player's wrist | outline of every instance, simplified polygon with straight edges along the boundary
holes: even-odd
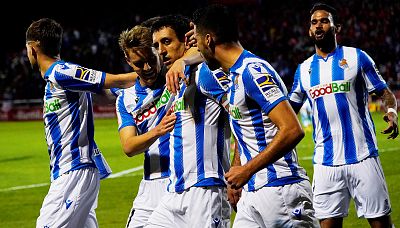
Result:
[[[397,118],[398,116],[398,114],[396,109],[392,108],[388,108],[386,113],[388,114],[389,113],[393,113]]]

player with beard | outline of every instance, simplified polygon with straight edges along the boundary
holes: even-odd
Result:
[[[373,60],[363,51],[357,48],[341,46],[337,44],[336,35],[341,31],[341,26],[338,22],[335,9],[329,5],[318,3],[311,8],[309,34],[315,44],[316,53],[299,65],[296,72],[293,87],[289,96],[293,108],[297,113],[304,102],[310,102],[312,109],[314,132],[313,137],[315,145],[313,161],[314,165],[313,199],[316,216],[320,221],[321,227],[341,227],[344,219],[348,214],[350,198],[354,199],[358,217],[367,218],[371,227],[391,227],[390,215],[391,209],[388,192],[383,172],[378,155],[378,149],[373,122],[368,107],[368,93],[378,95],[383,101],[386,113],[383,119],[388,123],[388,127],[381,132],[385,134],[390,134],[388,138],[393,139],[398,136],[397,113],[396,99],[382,78]]]
[[[237,203],[237,211],[233,227],[319,227],[312,205],[312,196],[311,185],[304,170],[298,163],[295,147],[304,135],[299,122],[287,99],[287,90],[278,74],[267,61],[244,49],[240,44],[238,27],[234,17],[227,8],[219,5],[212,5],[195,11],[193,18],[194,25],[194,34],[198,49],[209,64],[216,64],[229,73],[227,77],[229,81],[227,89],[215,83],[217,75],[205,74],[198,79],[203,89],[224,105],[229,114],[229,120],[232,131],[237,141],[240,161],[234,161],[229,170],[225,175],[227,183],[234,189],[239,189],[243,187],[242,195]],[[235,203],[236,199],[230,199],[231,203]],[[217,97],[218,93],[223,96]]]

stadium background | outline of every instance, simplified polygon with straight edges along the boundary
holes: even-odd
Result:
[[[314,48],[308,36],[309,17],[308,10],[314,1],[225,0],[221,1],[161,1],[147,0],[142,2],[132,1],[113,1],[101,6],[97,2],[82,4],[70,2],[33,2],[29,3],[13,2],[1,7],[0,22],[1,35],[0,60],[0,121],[0,143],[2,150],[0,154],[0,209],[4,212],[0,216],[0,227],[31,227],[39,211],[41,203],[48,189],[48,160],[43,133],[43,123],[39,121],[13,121],[20,120],[41,119],[44,82],[38,72],[33,72],[26,56],[25,43],[25,31],[31,22],[42,17],[50,17],[59,21],[64,28],[64,37],[61,57],[65,60],[74,62],[86,67],[114,73],[130,71],[116,42],[120,32],[153,16],[178,13],[188,16],[198,7],[215,2],[227,4],[234,10],[239,24],[241,44],[247,49],[258,55],[267,59],[276,69],[290,89],[297,64],[313,54]],[[357,0],[326,1],[337,7],[343,27],[342,33],[338,36],[339,44],[358,47],[367,52],[375,61],[382,75],[396,95],[399,104],[400,96],[400,7],[400,1],[396,0],[367,1]],[[123,155],[119,142],[113,104],[96,106],[96,140],[106,155],[113,170],[123,178],[106,180],[102,183],[98,213],[100,225],[104,227],[123,227],[141,176],[140,167],[142,157],[128,159]],[[400,152],[398,139],[389,142],[378,132],[385,126],[381,118],[381,104],[371,96],[371,110],[378,112],[373,115],[376,125],[379,145],[383,148],[382,161],[390,190],[392,205],[400,201],[398,182],[400,170],[394,163],[399,160],[394,154]],[[311,162],[309,158],[312,154],[310,133],[300,146],[299,155],[306,158],[302,163],[312,176]],[[367,224],[356,219],[352,208],[349,221],[344,226],[364,226]],[[399,208],[396,204],[394,208],[394,221],[400,223]],[[99,117],[111,117],[104,120]]]

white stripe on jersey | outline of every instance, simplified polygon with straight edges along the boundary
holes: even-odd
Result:
[[[227,118],[226,114],[220,106],[215,102],[201,93],[197,88],[195,82],[201,73],[200,69],[195,73],[195,77],[190,76],[191,81],[188,87],[183,83],[179,92],[176,96],[174,105],[172,107],[177,117],[174,130],[171,133],[170,147],[171,153],[171,161],[170,165],[171,169],[171,183],[167,189],[171,192],[181,192],[186,189],[207,178],[215,178],[224,182],[224,174],[229,168],[229,148],[230,132],[226,122]],[[206,65],[199,65],[200,68]]]
[[[291,101],[296,105],[302,104],[307,98],[311,105],[313,113],[313,119],[314,131],[313,136],[315,144],[314,158],[313,162],[319,164],[331,166],[356,163],[368,157],[378,156],[374,125],[368,109],[368,92],[379,91],[386,88],[386,84],[378,72],[374,63],[370,57],[364,52],[359,49],[348,47],[339,47],[325,59],[316,55],[314,55],[299,65],[295,77],[293,88],[289,96]]]
[[[159,124],[162,119],[165,115],[167,110],[172,106],[173,98],[164,85],[160,88],[152,89],[145,86],[141,87],[139,80],[138,80],[135,85],[127,89],[121,90],[116,102],[116,106],[119,128],[119,130],[127,126],[132,126],[136,127],[138,135],[144,134]],[[170,134],[167,133],[156,140],[144,153],[144,174],[143,178],[146,180],[150,180],[170,176],[169,165],[169,142]],[[159,75],[163,77],[165,75]]]
[[[49,153],[50,159],[51,179],[52,181],[64,173],[69,171],[87,167],[94,167],[95,164],[92,158],[93,152],[97,147],[94,141],[94,130],[92,104],[91,94],[88,92],[99,92],[104,85],[105,73],[98,71],[84,68],[75,64],[69,63],[62,61],[57,61],[48,69],[44,76],[46,83],[46,87],[44,97],[44,107],[43,116],[45,124],[45,132]]]

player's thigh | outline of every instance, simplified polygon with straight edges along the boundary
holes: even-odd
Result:
[[[282,192],[284,200],[284,205],[287,210],[288,216],[290,220],[287,224],[293,224],[293,227],[319,227],[319,221],[315,216],[315,212],[313,207],[312,196],[312,191],[310,182],[308,180],[304,180],[297,183],[285,185],[282,189]]]
[[[208,187],[191,187],[185,199],[186,203],[188,207],[186,220],[189,227],[203,227],[207,228],[218,227],[230,227],[230,219],[231,209],[228,201],[227,200],[227,192],[225,187],[217,186],[212,186]]]
[[[86,168],[84,169],[72,171],[65,175],[61,176],[52,183],[48,194],[45,199],[37,221],[37,227],[43,227],[45,226],[56,227],[68,225],[71,226],[82,226],[85,224],[89,214],[97,198],[99,187],[99,176],[96,168]]]
[[[354,199],[358,217],[373,218],[384,216],[390,213],[391,209],[388,191],[383,171],[378,157],[371,157],[373,158],[368,158],[354,165],[348,166],[350,175],[349,180],[350,191]]]
[[[127,227],[131,228],[136,227],[143,227],[147,222],[149,218],[154,210],[158,205],[163,197],[167,192],[167,187],[169,182],[168,178],[161,178],[163,179],[147,180],[142,180],[139,187],[138,193],[133,203],[133,206],[128,217],[126,228]]]
[[[344,166],[333,167],[316,164],[314,165],[313,186],[312,185],[313,193],[313,204],[315,211],[315,215],[318,219],[322,219],[338,217],[344,217],[348,215],[349,203],[351,198],[350,193],[347,187],[347,181],[344,169]]]

